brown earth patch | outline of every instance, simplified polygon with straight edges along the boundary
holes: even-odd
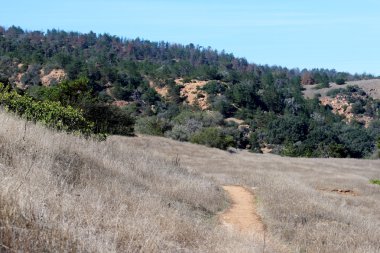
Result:
[[[354,114],[352,111],[352,104],[350,103],[349,102],[347,97],[343,95],[337,95],[336,97],[332,98],[328,97],[324,97],[320,98],[320,101],[322,105],[327,106],[327,105],[331,107],[332,108],[332,112],[338,115],[344,116],[348,122],[353,122],[351,121],[355,120],[364,124],[366,128],[368,127],[373,118],[370,117],[365,115],[358,114]]]
[[[190,105],[198,105],[202,110],[206,110],[211,106],[207,103],[208,95],[206,92],[200,89],[201,88],[206,85],[207,81],[193,80],[190,82],[183,83],[183,79],[176,79],[175,82],[178,85],[184,86],[183,87],[180,92],[180,96],[186,100],[184,101]],[[150,80],[149,83],[150,87],[155,89],[155,91],[163,97],[167,97],[169,91],[167,86],[161,87],[157,86],[154,82]]]
[[[344,189],[335,188],[331,189],[318,189],[325,192],[330,192],[339,194],[344,195],[358,196],[358,193],[350,189]]]
[[[42,85],[46,86],[50,86],[53,83],[58,83],[62,81],[66,78],[66,74],[64,70],[62,69],[54,69],[47,74],[44,73],[44,70],[41,70],[41,75],[40,73],[41,81]]]
[[[226,117],[225,122],[233,122],[239,125],[243,124],[244,122],[244,120],[241,120],[236,118],[230,117],[231,118],[227,118]]]
[[[193,105],[197,105],[203,110],[205,110],[209,108],[209,104],[207,103],[208,95],[205,91],[201,90],[200,88],[204,87],[208,82],[209,81],[192,80],[191,82],[183,83],[183,79],[176,79],[175,81],[177,85],[182,85],[185,87],[181,89],[181,97],[185,98],[185,100],[188,104]]]
[[[168,87],[165,86],[161,88],[162,87],[157,87],[159,86],[155,85],[153,81],[149,81],[149,84],[151,88],[155,89],[156,92],[163,97],[166,97],[168,94]]]
[[[220,215],[221,221],[226,225],[231,226],[235,229],[241,232],[247,233],[251,232],[260,234],[265,231],[265,227],[262,222],[261,217],[257,214],[256,210],[255,197],[253,193],[245,188],[241,186],[228,185],[222,187],[228,194],[231,200],[232,204],[230,208],[225,212]]]
[[[25,88],[23,83],[21,82],[22,76],[23,78],[24,73],[18,73],[14,80],[14,83],[17,85],[15,86],[21,89]]]
[[[124,100],[115,100],[117,101],[113,101],[112,104],[113,105],[119,107],[123,107],[129,104],[129,102]]]

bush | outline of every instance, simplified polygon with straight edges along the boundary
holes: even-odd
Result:
[[[338,137],[339,141],[344,145],[347,150],[348,156],[354,158],[361,158],[365,157],[370,154],[374,150],[375,146],[372,138],[369,134],[367,130],[362,128],[357,128],[353,126],[348,125],[344,125],[340,130]]]
[[[330,86],[328,82],[322,82],[324,83],[320,83],[315,86],[314,89],[319,90],[317,89],[329,88]]]
[[[258,136],[256,132],[252,132],[254,133],[251,133],[249,139],[250,147],[250,151],[254,153],[262,153],[260,145]]]
[[[171,138],[175,140],[184,141],[188,141],[190,138],[191,134],[188,130],[188,128],[184,125],[175,125],[171,130],[165,133],[165,136]]]
[[[108,134],[124,135],[131,136],[134,134],[134,118],[130,116],[128,112],[121,109],[115,106],[110,106],[106,104],[100,103],[96,103],[94,104],[87,104],[83,106],[84,112],[84,116],[88,119],[95,123],[94,131],[95,133]]]
[[[138,133],[150,135],[163,136],[165,132],[169,129],[169,124],[163,119],[159,118],[156,116],[150,116],[146,117],[142,117],[136,120],[135,128]]]
[[[288,115],[284,115],[270,122],[268,126],[268,143],[275,144],[281,144],[287,141],[294,143],[298,141],[302,141],[307,138],[308,130],[308,122],[306,118],[300,116]]]
[[[191,142],[208,146],[222,149],[226,149],[231,146],[234,146],[234,140],[233,136],[223,134],[221,130],[219,128],[213,127],[209,127],[203,129],[199,132],[193,135],[190,140]]]
[[[361,102],[360,101],[356,101],[356,102],[352,104],[352,113],[357,114],[361,114],[365,112],[365,110]]]
[[[13,112],[30,121],[37,121],[49,127],[59,130],[63,130],[69,132],[79,132],[86,135],[93,133],[94,123],[88,120],[84,117],[83,112],[70,106],[62,106],[60,102],[48,101],[36,101],[31,97],[27,95],[22,96],[15,91],[11,91],[0,82],[0,104],[8,111]]]
[[[345,84],[346,80],[345,82],[345,79],[341,78],[337,78],[335,81],[337,85],[341,85]]]
[[[173,122],[177,124],[183,124],[181,125],[187,124],[189,120],[193,120],[202,123],[203,126],[208,127],[217,126],[223,124],[223,116],[221,113],[214,111],[209,111],[205,112],[201,111],[196,112],[188,111],[183,111],[177,116],[173,119]]]

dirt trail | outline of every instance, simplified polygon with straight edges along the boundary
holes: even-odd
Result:
[[[245,188],[241,186],[235,186],[231,185],[229,186],[223,186],[223,188],[229,195],[232,201],[232,205],[230,209],[223,213],[220,217],[223,223],[234,228],[239,231],[245,233],[251,233],[262,234],[265,229],[260,217],[256,212],[255,198],[253,193]]]

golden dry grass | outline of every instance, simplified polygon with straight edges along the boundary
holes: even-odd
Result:
[[[89,141],[62,133],[56,133],[0,112],[0,252],[198,252],[233,252],[237,249],[242,252],[253,252],[258,245],[253,245],[249,239],[242,238],[224,229],[218,222],[216,214],[228,205],[222,189],[210,179],[181,167],[178,161],[155,156],[151,151],[137,148],[116,138],[112,138],[106,142]]]
[[[303,158],[291,158],[272,155],[252,154],[242,150],[236,154],[230,154],[221,150],[209,148],[188,143],[179,143],[168,139],[157,137],[142,137],[140,138],[123,138],[124,145],[132,145],[138,149],[151,150],[154,155],[164,157],[174,157],[178,154],[181,164],[190,171],[201,173],[208,176],[221,185],[228,184],[236,184],[254,188],[257,197],[258,211],[268,229],[268,239],[274,243],[278,251],[289,252],[350,252],[371,253],[380,252],[380,186],[369,183],[369,179],[380,178],[380,160],[335,159]]]
[[[380,186],[369,183],[369,179],[380,178],[380,160],[286,158],[273,155],[251,154],[242,150],[235,154],[194,144],[177,142],[166,138],[144,136],[136,138],[113,136],[104,142],[89,141],[62,133],[55,133],[0,112],[0,251],[49,252],[251,252],[263,252],[262,238],[243,236],[228,229],[219,224],[218,213],[228,206],[227,199],[220,185],[241,185],[254,188],[258,211],[267,229],[267,244],[264,252],[380,252]]]
[[[305,89],[304,93],[303,91],[305,97],[309,98],[313,98],[316,94],[321,94],[321,97],[325,97],[328,91],[335,89],[341,88],[345,88],[349,85],[356,85],[363,89],[368,95],[375,99],[380,99],[380,79],[369,79],[371,80],[350,81],[343,85],[338,85],[335,83],[330,83],[330,87],[329,88],[317,89],[316,91],[315,87],[318,85],[307,85],[303,86]]]

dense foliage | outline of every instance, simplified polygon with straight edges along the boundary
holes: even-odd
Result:
[[[332,113],[331,109],[320,105],[318,99],[304,99],[302,92],[302,85],[317,84],[320,88],[329,86],[329,82],[337,82],[373,78],[371,75],[352,75],[348,73],[324,69],[301,70],[272,66],[251,64],[242,58],[236,58],[231,54],[193,45],[170,44],[165,42],[154,42],[138,39],[130,40],[104,34],[98,35],[92,32],[85,34],[52,30],[45,32],[27,32],[18,27],[0,28],[0,80],[22,88],[37,101],[59,102],[62,106],[70,106],[82,110],[85,118],[95,123],[95,132],[130,135],[133,133],[134,116],[136,120],[135,129],[141,133],[165,136],[183,141],[188,141],[224,149],[230,146],[249,149],[255,152],[261,152],[261,147],[269,147],[275,152],[285,155],[296,156],[367,157],[374,151],[375,141],[380,135],[378,101],[372,101],[370,106],[360,100],[354,109],[359,113],[370,113],[374,123],[367,129],[360,124],[343,122],[341,117]],[[183,85],[194,80],[204,80],[208,82],[200,89],[207,94],[208,110],[203,111],[195,104],[189,106],[181,92],[183,87],[177,81],[181,79]],[[55,69],[62,69],[66,74],[66,80],[58,84],[53,82],[49,87],[42,86],[41,73],[49,73]],[[167,89],[167,96],[159,95],[156,89]],[[123,100],[122,106],[113,107],[112,102]],[[226,118],[240,119],[244,123],[237,123]]]
[[[70,132],[78,132],[87,135],[91,134],[94,124],[86,119],[81,111],[70,106],[62,106],[60,102],[52,101],[36,101],[31,97],[26,95],[22,96],[15,91],[11,91],[0,82],[0,105],[7,110],[15,113],[30,121],[37,121],[49,127]]]

